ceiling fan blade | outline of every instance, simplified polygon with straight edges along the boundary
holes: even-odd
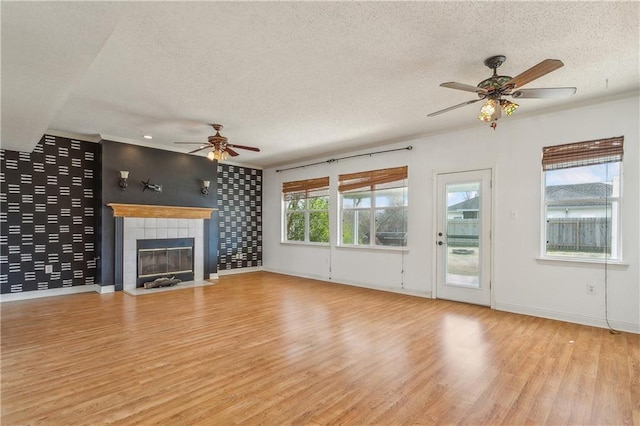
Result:
[[[201,145],[204,143],[202,142],[173,142],[176,144],[196,144]]]
[[[547,59],[526,70],[505,83],[502,87],[509,86],[514,88],[518,88],[526,84],[547,74],[560,68],[564,65],[561,60],[551,59]]]
[[[210,148],[212,147],[208,145],[206,146],[202,146],[197,149],[190,151],[187,153],[190,154],[195,153],[200,151],[204,149]]]
[[[487,93],[487,90],[479,87],[466,84],[454,82],[446,82],[439,85],[442,87],[454,89],[461,90],[469,92],[482,93],[482,94]]]
[[[427,115],[427,117],[431,117],[459,108],[469,104],[477,102],[484,99],[484,97],[482,98],[476,99],[459,104],[443,109]]]
[[[227,144],[228,147],[232,147],[236,148],[243,149],[256,152],[260,152],[260,149],[258,148],[247,146],[232,144]]]
[[[230,156],[235,157],[239,155],[239,153],[238,153],[232,149],[227,145],[226,149],[226,152],[230,154]]]
[[[514,98],[557,98],[568,97],[576,93],[577,88],[573,87],[559,87],[557,88],[543,88],[521,89],[515,91],[510,95]]]

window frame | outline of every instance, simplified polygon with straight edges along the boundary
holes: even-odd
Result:
[[[395,168],[376,170],[339,176],[340,187],[338,191],[338,227],[337,238],[339,247],[364,249],[389,250],[408,250],[408,211],[409,206],[408,193],[408,166]],[[376,243],[376,213],[383,210],[396,210],[401,212],[405,226],[405,236],[403,245],[388,245]],[[376,202],[376,191],[384,191],[402,187],[404,204],[400,206],[378,206]],[[358,192],[369,193],[370,204],[368,207],[344,207],[345,195]],[[358,236],[359,214],[365,211],[369,213],[369,225],[370,235],[368,244],[361,244],[357,243]],[[343,241],[344,217],[344,212],[354,212],[354,229],[352,242]],[[369,173],[369,177],[362,177],[360,183],[345,183],[357,175],[365,175]],[[388,184],[398,184],[392,186]]]
[[[329,184],[329,176],[324,177],[297,181],[285,182],[283,184],[281,203],[282,207],[281,222],[281,243],[286,244],[320,245],[325,246],[330,245],[331,241],[330,222],[330,207]],[[327,217],[327,229],[328,241],[310,241],[310,218],[312,213],[326,213]],[[289,240],[287,230],[288,218],[290,214],[304,214],[304,240]],[[302,195],[301,200],[304,200],[304,208],[297,210],[290,210],[287,208],[289,201],[286,197],[296,194]],[[310,208],[310,200],[318,198],[326,198],[327,208],[325,209]]]
[[[604,263],[623,264],[623,247],[622,216],[623,192],[623,137],[612,138],[552,146],[543,148],[541,176],[541,209],[540,256],[539,260],[578,264],[600,264]],[[575,205],[582,202],[587,204],[597,200],[605,203],[605,217],[610,218],[610,225],[607,229],[611,239],[609,253],[602,253],[602,256],[592,256],[584,255],[587,251],[578,252],[574,255],[562,255],[549,252],[547,248],[548,240],[549,206]],[[605,164],[618,164],[617,188],[612,185],[611,194],[599,199],[587,198],[577,198],[548,201],[547,196],[547,173],[560,169],[577,169]],[[553,161],[545,163],[545,154],[550,150],[556,152],[566,147],[569,151],[574,145],[578,153],[571,154],[563,167],[564,161]],[[593,148],[602,142],[603,148],[600,155],[595,155]],[[611,154],[611,145],[619,145],[615,153]],[[601,183],[606,184],[606,180],[597,182],[583,182],[586,183]]]

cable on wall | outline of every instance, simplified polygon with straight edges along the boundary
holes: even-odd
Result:
[[[413,148],[410,144],[408,147],[379,151],[368,153],[359,154],[337,158],[327,159],[329,160],[311,163],[304,165],[287,168],[281,169],[277,169],[276,172],[278,173],[290,170],[298,169],[321,164],[329,164],[337,162],[341,160],[374,155],[392,152],[406,150],[412,150]]]

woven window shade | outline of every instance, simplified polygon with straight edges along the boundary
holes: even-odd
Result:
[[[542,149],[542,167],[544,171],[608,163],[622,161],[623,157],[623,142],[624,136],[610,138],[545,147]]]
[[[374,186],[394,182],[398,182],[400,186],[404,186],[404,181],[408,176],[408,166],[403,166],[401,167],[384,169],[348,174],[339,175],[339,192],[345,192],[365,188],[374,189]]]
[[[329,177],[327,177],[287,182],[283,182],[282,191],[286,196],[290,197],[298,195],[306,198],[325,195],[329,188]]]

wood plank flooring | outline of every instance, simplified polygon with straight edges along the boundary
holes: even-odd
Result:
[[[640,425],[640,336],[626,333],[611,335],[607,330],[490,310],[483,307],[400,295],[262,272],[222,277],[216,285],[140,296],[89,293],[5,303],[1,307],[1,393],[2,425],[195,424],[219,425],[430,424],[535,424]]]

